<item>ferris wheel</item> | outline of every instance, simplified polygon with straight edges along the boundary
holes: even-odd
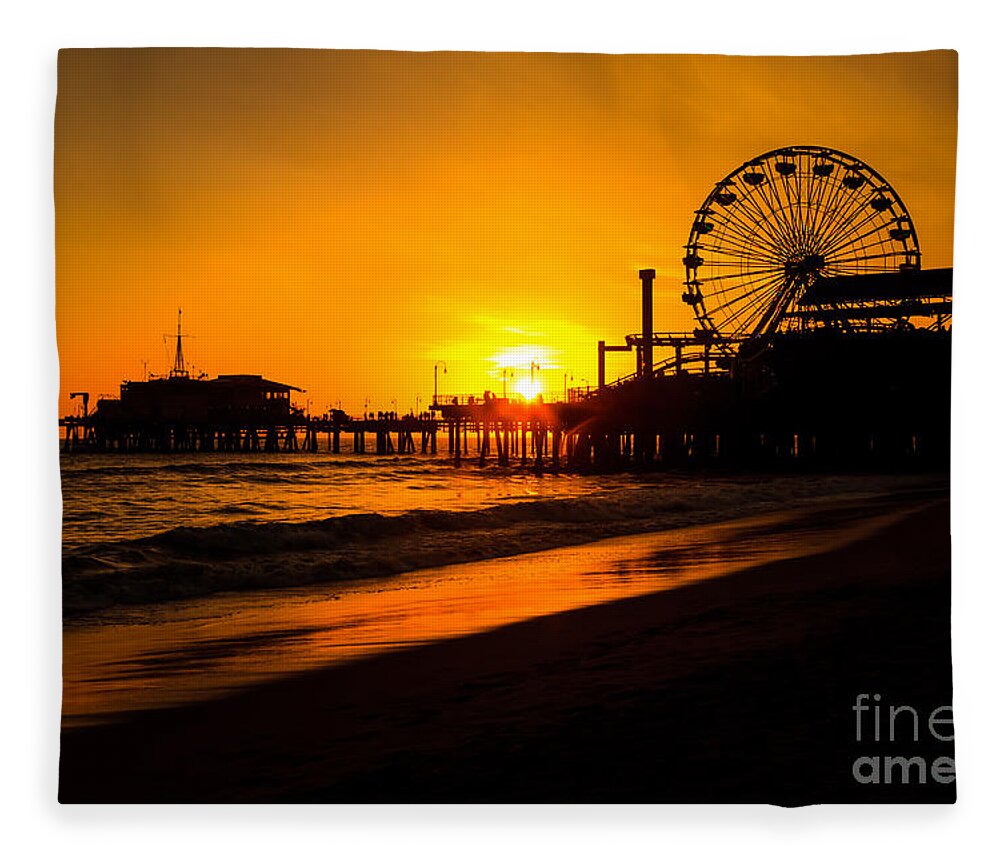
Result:
[[[811,146],[794,146],[771,151],[741,165],[716,184],[695,214],[683,261],[686,271],[684,302],[691,305],[705,336],[731,351],[741,341],[781,332],[825,326],[850,327],[862,319],[868,327],[906,325],[898,306],[891,307],[876,293],[854,292],[847,301],[823,302],[822,286],[827,280],[852,276],[915,271],[920,267],[919,243],[910,215],[896,191],[879,173],[859,159],[834,149]]]

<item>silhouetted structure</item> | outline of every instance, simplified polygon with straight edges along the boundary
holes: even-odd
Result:
[[[640,270],[642,331],[625,337],[624,346],[598,342],[598,391],[578,392],[567,404],[541,405],[435,403],[455,438],[471,427],[488,442],[492,431],[499,463],[509,462],[509,438],[523,457],[547,450],[551,434],[553,467],[565,461],[578,468],[665,467],[716,462],[736,466],[786,463],[859,467],[867,465],[946,465],[949,452],[951,269],[923,271],[916,230],[899,195],[877,171],[848,154],[824,147],[796,146],[768,152],[741,165],[716,184],[695,214],[683,261],[687,275],[681,300],[692,309],[696,328],[687,332],[655,332],[652,319],[654,270]],[[606,352],[636,352],[636,372],[606,384]],[[539,440],[525,448],[525,429]],[[653,350],[665,348],[669,354],[656,362]]]
[[[267,380],[258,375],[222,375],[215,379],[196,379],[172,373],[170,377],[122,383],[119,399],[102,399],[97,403],[96,418],[108,423],[152,421],[195,424],[207,422],[265,423],[290,419],[293,412],[290,402],[290,392],[302,390],[297,387]]]
[[[352,433],[354,453],[367,452],[367,433],[375,436],[375,454],[416,453],[415,433],[420,435],[420,453],[436,453],[437,422],[433,419],[382,413],[376,418],[351,419],[342,410],[332,410],[321,416],[308,416],[290,403],[290,393],[302,389],[254,375],[224,375],[214,379],[195,379],[171,373],[170,377],[122,383],[120,399],[101,399],[93,413],[63,418],[60,423],[66,428],[65,450],[70,451],[120,452],[281,452],[321,450],[320,437],[326,436],[326,451],[341,452],[341,433]]]
[[[716,462],[730,466],[790,464],[845,467],[946,465],[950,441],[951,269],[921,270],[917,234],[905,206],[885,179],[861,161],[834,149],[803,146],[775,150],[745,163],[719,182],[696,212],[683,261],[687,275],[681,299],[694,313],[695,329],[685,332],[655,332],[653,322],[654,269],[641,269],[641,333],[626,335],[621,346],[598,342],[598,387],[568,391],[567,403],[515,402],[504,397],[438,396],[438,362],[434,365],[435,392],[431,407],[448,431],[448,455],[457,463],[473,454],[480,464],[520,462],[537,468],[652,468]],[[213,380],[191,379],[184,364],[179,315],[174,369],[168,378],[122,384],[121,400],[102,400],[89,415],[85,393],[83,415],[64,418],[67,450],[162,451],[317,451],[319,434],[327,434],[327,450],[340,452],[340,432],[352,432],[354,453],[367,452],[366,433],[375,434],[375,454],[417,452],[413,434],[421,434],[420,452],[436,454],[439,423],[431,416],[397,418],[393,412],[353,419],[338,411],[314,419],[291,407],[289,393],[300,389],[254,376],[223,376]],[[605,353],[636,351],[636,372],[606,383]]]

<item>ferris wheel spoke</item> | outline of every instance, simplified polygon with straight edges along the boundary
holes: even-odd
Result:
[[[712,308],[714,313],[745,301],[750,297],[756,295],[769,284],[785,279],[777,276],[759,278],[749,282],[742,282],[725,290],[721,290],[711,293]]]
[[[769,215],[748,192],[744,197],[738,199],[734,205],[738,212],[745,214],[752,224],[751,231],[752,235],[765,236],[777,253],[783,253],[786,249],[784,238],[769,220]]]
[[[807,236],[802,215],[802,205],[801,166],[797,157],[793,159],[795,165],[794,180],[788,176],[780,175],[780,185],[784,193],[784,199],[787,209],[787,219],[791,225],[798,244],[804,248]],[[773,176],[773,167],[771,171]]]
[[[797,160],[798,166],[796,175],[797,193],[799,204],[799,215],[804,237],[812,237],[811,221],[814,192],[816,187],[815,178],[810,168],[810,156],[804,156]],[[805,193],[803,193],[802,182],[802,170],[807,169],[805,184]],[[801,211],[803,202],[805,203],[805,212]]]
[[[863,211],[867,198],[862,199],[859,204],[859,198],[855,192],[844,193],[841,189],[833,197],[828,206],[828,210],[817,230],[817,237],[820,248],[830,241],[831,236],[835,234],[841,224],[847,219],[854,216],[858,211]]]
[[[873,198],[869,198],[860,208],[860,211],[854,213],[849,221],[844,222],[839,229],[831,230],[827,238],[832,241],[836,241],[844,235],[863,230],[870,224],[877,221],[887,226],[895,221],[896,215],[891,209],[882,211],[872,208],[870,212],[864,212],[865,208],[869,207]],[[865,215],[861,220],[857,220],[860,214]]]
[[[771,263],[769,268],[765,269],[748,269],[746,261],[728,260],[713,260],[702,265],[698,271],[719,269],[726,270],[739,270],[736,274],[743,274],[754,271],[779,271],[784,269],[783,263],[781,266]],[[714,277],[713,271],[705,271],[706,277],[702,277],[698,280],[707,281]]]
[[[716,253],[724,253],[738,258],[751,260],[756,259],[767,261],[772,260],[777,262],[777,257],[764,250],[758,250],[757,242],[751,238],[745,240],[738,236],[729,236],[724,229],[716,234],[713,230],[712,241],[718,243]]]
[[[799,157],[795,156],[794,161],[796,168],[794,175],[794,180],[795,192],[794,196],[795,204],[795,217],[798,227],[799,234],[804,242],[806,235],[805,226],[803,217],[802,206],[803,197],[802,192],[801,165]],[[786,177],[786,190],[790,197],[792,181]]]
[[[714,276],[714,269],[718,268],[730,271],[755,272],[760,270],[778,267],[784,265],[774,259],[747,257],[731,253],[723,254],[706,254],[702,257],[703,263],[697,268],[697,273],[703,281],[708,276]]]
[[[738,326],[734,327],[733,332],[734,336],[740,337],[758,321],[761,315],[768,306],[772,303],[778,291],[782,286],[782,282],[775,283],[771,291],[763,294],[742,316],[742,320]]]
[[[806,197],[807,213],[805,221],[807,232],[811,235],[815,233],[816,219],[821,209],[821,202],[827,186],[827,177],[817,176],[814,171],[815,167],[818,163],[817,159],[813,156],[808,156],[806,160],[806,167],[809,173],[809,178]]]
[[[724,316],[718,325],[727,327],[730,333],[738,335],[743,333],[757,321],[764,310],[771,303],[783,284],[783,280],[774,280],[762,286],[761,291],[746,304],[738,306],[731,312]]]
[[[772,274],[759,275],[736,284],[727,286],[712,292],[713,299],[739,291],[742,291],[741,296],[746,294],[750,291],[749,288],[764,281],[774,280],[775,278],[784,279],[784,272],[780,275]],[[735,297],[738,300],[740,296]]]
[[[837,259],[833,260],[833,265],[846,264],[850,264],[856,262],[864,262],[881,259],[897,258],[901,255],[897,252],[887,252],[889,253],[876,254],[861,256],[857,256],[846,259]]]
[[[817,210],[822,209],[825,214],[813,216],[811,212],[809,218],[803,222],[802,239],[802,246],[805,253],[818,254],[822,253],[821,249],[826,243],[821,231],[829,229],[831,222],[829,218],[830,211],[840,208],[841,201],[844,197],[844,187],[842,183],[841,170],[842,165],[838,164],[830,177],[821,177],[818,183],[813,183],[810,170],[809,193],[810,200],[813,196],[813,188],[815,184],[819,185],[819,201],[816,206]],[[830,201],[835,201],[831,206]]]
[[[844,245],[834,253],[824,253],[824,261],[834,261],[848,259],[858,256],[873,249],[890,250],[894,255],[905,256],[906,251],[892,248],[887,239],[871,233],[865,238],[859,238]]]
[[[753,197],[751,191],[742,197],[738,198],[734,205],[742,207],[755,222],[760,231],[767,235],[776,251],[781,255],[787,254],[791,250],[786,240],[774,227],[770,222],[768,213],[763,209]]]
[[[835,256],[838,252],[873,236],[888,228],[893,222],[890,221],[881,223],[862,234],[845,241],[834,247],[830,248],[825,248],[819,252],[828,257]],[[881,242],[894,241],[890,238],[878,240]]]
[[[751,269],[745,272],[732,272],[727,275],[715,275],[705,278],[697,278],[702,284],[710,284],[719,281],[730,281],[734,278],[746,278],[752,275],[766,275],[784,271],[784,266],[770,266],[769,268],[763,269]]]
[[[826,243],[824,249],[831,245],[842,243],[846,240],[848,244],[852,241],[849,237],[859,238],[855,235],[864,230],[874,221],[879,221],[880,225],[877,230],[892,223],[892,215],[874,210],[859,221],[853,219],[836,232],[826,237]],[[826,249],[820,253],[829,253]]]
[[[815,177],[812,171],[812,158],[806,155],[804,165],[800,165],[799,172],[804,168],[808,171],[808,179],[806,184],[805,203],[806,210],[803,219],[804,230],[808,236],[812,236],[812,221],[814,213],[814,208],[815,196],[819,189],[819,183],[815,182]],[[800,190],[800,200],[802,196]]]
[[[762,317],[774,301],[784,283],[779,282],[772,285],[770,290],[762,294],[754,304],[747,308],[745,313],[741,314],[738,325],[733,327],[733,334],[738,337],[743,336],[758,326]]]
[[[763,246],[773,252],[773,256],[780,256],[782,252],[768,231],[763,215],[759,218],[752,212],[745,213],[749,223],[742,219],[742,204],[736,201],[721,211],[711,210],[711,195],[703,206],[714,213],[713,224],[718,227],[718,232],[713,231],[712,235],[716,238],[722,237],[730,246],[734,246],[738,253],[743,254]],[[730,227],[740,238],[731,237],[726,235]]]
[[[710,255],[706,253],[704,267],[723,265],[729,267],[742,266],[748,269],[755,269],[766,267],[783,265],[782,261],[773,256],[752,255],[732,248],[728,248],[722,252]]]
[[[716,255],[712,257],[703,257],[702,267],[708,267],[714,265],[744,265],[749,263],[754,264],[777,264],[781,261],[774,258],[744,253],[742,248],[738,251],[728,246],[700,245],[691,250]]]
[[[694,246],[693,250],[717,255],[721,258],[750,261],[754,261],[779,263],[780,259],[772,253],[756,250],[752,244],[742,243],[721,233],[719,237],[713,237],[713,244],[701,244]]]
[[[867,255],[860,255],[849,257],[844,257],[829,261],[825,268],[825,272],[830,272],[835,269],[856,268],[881,260],[881,268],[898,270],[899,263],[905,262],[905,257],[893,252],[885,253],[871,253]],[[877,247],[870,250],[874,252],[881,250]]]
[[[830,269],[828,277],[851,277],[862,275],[887,274],[896,270],[884,266],[872,265],[859,265]]]
[[[839,197],[842,189],[840,182],[841,165],[837,162],[832,162],[833,170],[829,176],[820,177],[820,189],[815,214],[811,221],[810,229],[812,236],[820,235],[822,225],[830,211],[832,202]]]
[[[850,189],[844,184],[849,172],[843,164],[838,162],[837,168],[829,179],[832,190],[824,204],[824,214],[817,227],[816,234],[821,237],[827,235],[834,226],[844,209],[853,205],[857,198],[857,190]]]
[[[784,282],[784,278],[768,278],[760,281],[751,289],[745,289],[738,295],[734,296],[726,301],[717,303],[711,307],[711,314],[717,314],[732,308],[734,313],[740,309],[754,303],[758,297]],[[712,298],[717,298],[722,294],[717,294]]]
[[[882,269],[890,268],[897,269],[900,263],[905,262],[905,256],[892,251],[880,253],[874,253],[882,250],[877,245],[869,249],[872,253],[865,255],[860,254],[842,257],[827,261],[824,271],[829,272],[836,268],[856,267],[879,260],[893,262],[882,262]]]
[[[761,229],[758,221],[751,224],[744,222],[738,213],[732,211],[731,206],[726,219],[722,224],[724,234],[731,226],[733,233],[740,237],[747,249],[757,248],[761,241]],[[780,250],[765,237],[764,244],[773,251],[773,255],[780,255]]]
[[[829,177],[821,177],[819,196],[817,201],[815,213],[810,224],[810,234],[814,243],[818,242],[821,235],[823,226],[828,216],[832,202],[839,198],[840,188],[836,183],[836,172]]]
[[[753,214],[742,209],[737,213],[733,213],[733,217],[727,222],[727,226],[732,226],[734,235],[732,241],[737,242],[737,237],[743,253],[752,252],[756,248],[758,253],[771,259],[778,260],[783,257],[785,251],[778,239],[764,222]]]
[[[832,222],[824,232],[824,241],[835,241],[837,238],[847,234],[852,229],[852,225],[857,218],[864,213],[866,208],[875,197],[874,192],[856,202],[854,207],[847,210],[847,214]]]
[[[859,274],[885,274],[899,271],[894,267],[891,268],[884,265],[864,264],[856,265],[841,265],[830,269],[831,274],[835,275],[851,276]]]
[[[784,267],[772,267],[765,269],[760,269],[703,278],[697,278],[703,284],[710,283],[737,278],[745,278],[752,275],[759,275],[776,273],[784,271]]]
[[[764,166],[769,179],[758,187],[762,189],[762,195],[768,200],[773,202],[768,204],[775,215],[785,226],[785,232],[793,246],[799,245],[796,228],[792,218],[787,210],[789,201],[787,194],[783,200],[779,191],[782,187],[781,181],[774,173],[770,161],[766,161]],[[787,185],[784,190],[787,191]]]
[[[783,282],[785,277],[770,277],[758,279],[755,286],[751,289],[745,289],[751,286],[752,282],[738,285],[744,288],[741,293],[712,307],[712,312],[716,313],[734,305],[739,302],[743,301],[778,282]],[[716,297],[723,295],[723,291],[719,291],[713,295]]]
[[[766,174],[771,178],[755,187],[775,221],[780,227],[782,234],[785,238],[786,247],[794,249],[797,245],[795,230],[787,215],[774,187],[774,176],[769,164],[765,164]]]
[[[795,227],[795,231],[800,244],[804,246],[807,238],[802,213],[802,195],[801,174],[799,160],[795,157],[794,162],[796,167],[794,175],[794,193],[792,179],[787,176],[782,176],[785,196],[789,203],[789,216]]]

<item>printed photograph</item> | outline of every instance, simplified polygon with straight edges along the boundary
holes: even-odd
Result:
[[[952,287],[958,60],[954,50],[828,57],[175,48],[73,48],[59,52],[54,165],[62,542],[62,703],[58,799],[63,803],[764,803],[955,803],[957,780],[952,706],[950,492]]]

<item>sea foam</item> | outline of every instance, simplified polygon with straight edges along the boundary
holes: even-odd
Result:
[[[856,497],[862,499],[894,491],[913,490],[915,479],[878,477],[791,476],[762,479],[708,480],[684,484],[640,483],[627,492],[601,493],[570,499],[549,498],[500,504],[470,511],[416,510],[394,515],[374,513],[351,514],[303,522],[239,522],[200,527],[181,527],[138,539],[95,543],[66,550],[63,561],[64,615],[74,617],[114,605],[159,602],[226,591],[286,587],[393,575],[411,570],[524,553],[628,534],[661,530],[752,515],[827,499]]]

